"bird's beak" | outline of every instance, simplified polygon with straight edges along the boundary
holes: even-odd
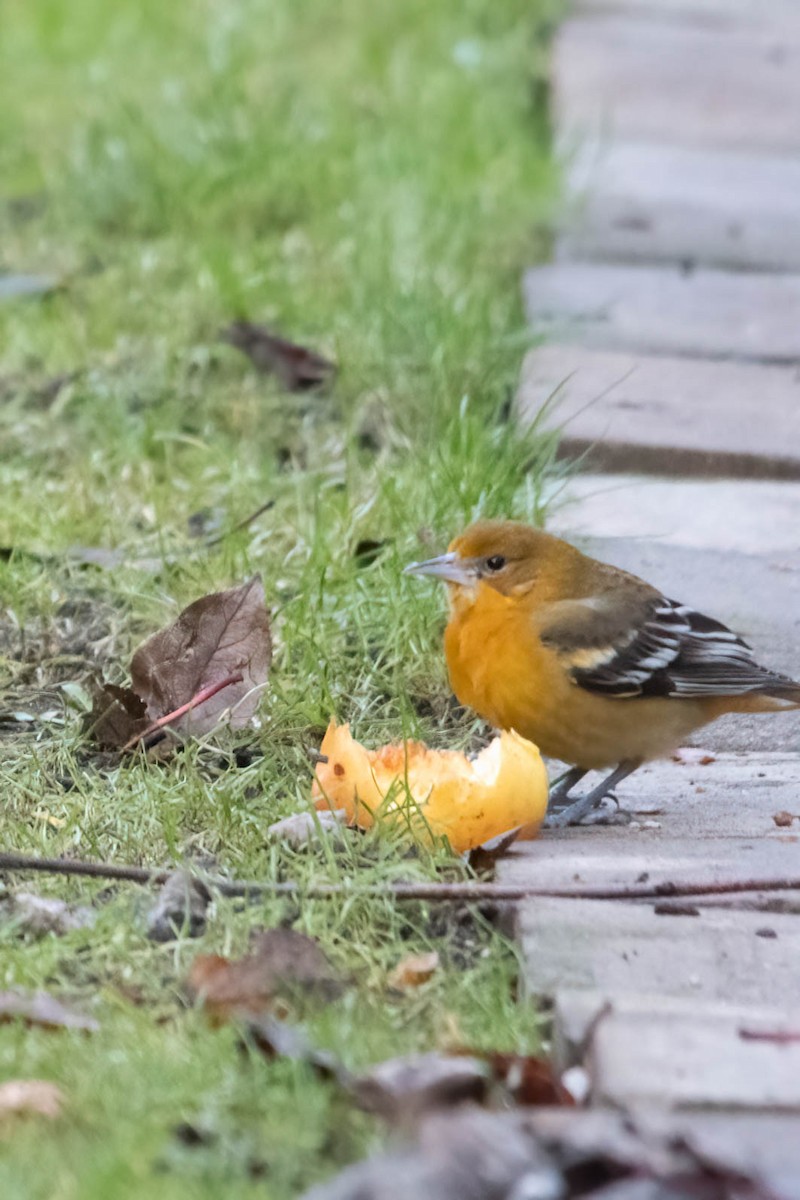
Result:
[[[462,559],[453,551],[434,558],[420,562],[413,562],[404,569],[403,573],[409,575],[428,576],[440,579],[446,582],[468,586],[475,584],[476,574],[474,566],[469,562]]]

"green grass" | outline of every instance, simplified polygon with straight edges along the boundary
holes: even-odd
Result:
[[[439,745],[469,746],[477,724],[450,704],[441,653],[442,598],[433,587],[401,576],[406,561],[436,551],[477,514],[541,519],[556,480],[552,440],[511,424],[508,405],[528,339],[517,295],[520,268],[543,253],[555,190],[541,90],[548,0],[414,0],[388,7],[363,0],[245,0],[167,5],[150,0],[12,2],[4,8],[0,46],[0,270],[55,273],[63,285],[47,299],[0,303],[0,547],[0,713],[28,713],[34,721],[0,720],[0,843],[23,851],[159,863],[203,852],[237,875],[379,883],[464,870],[446,851],[410,858],[403,841],[379,834],[300,854],[266,844],[267,824],[309,802],[309,755],[333,712],[367,743],[412,733]],[[376,1144],[381,1132],[302,1066],[241,1059],[230,1030],[215,1033],[181,1003],[180,986],[196,950],[241,951],[250,928],[284,919],[317,936],[358,985],[333,1007],[304,1014],[317,1038],[353,1065],[436,1044],[454,1024],[467,1042],[514,1048],[537,1044],[537,1014],[514,998],[515,953],[491,924],[476,914],[457,929],[432,907],[381,901],[217,904],[204,939],[155,948],[143,934],[146,893],[49,880],[40,891],[99,903],[93,929],[29,944],[1,928],[0,987],[45,987],[94,1011],[102,1031],[90,1037],[1,1028],[0,1077],[42,1077],[63,1083],[68,1111],[58,1126],[20,1125],[0,1145],[0,1193],[9,1200],[262,1195],[288,1197]],[[122,681],[133,647],[197,595],[239,582],[257,570],[263,574],[278,643],[270,687],[251,765],[235,769],[207,747],[191,747],[167,766],[110,763],[89,755],[81,739],[80,692],[94,669]],[[285,396],[218,337],[221,327],[238,316],[264,321],[336,358],[341,370],[331,396]],[[445,967],[431,984],[406,1000],[386,997],[386,972],[406,951],[438,947]],[[205,552],[188,538],[188,517],[208,509],[227,528],[270,498],[275,506],[251,526]],[[132,565],[108,572],[77,564],[65,553],[74,545],[123,549]],[[210,1131],[209,1145],[189,1150],[173,1137],[174,1126],[187,1119]],[[352,552],[363,537],[386,542],[375,564],[360,567]],[[49,400],[40,389],[64,372],[72,379]],[[137,558],[168,558],[159,571],[136,569]]]

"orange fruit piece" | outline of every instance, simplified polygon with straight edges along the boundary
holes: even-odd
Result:
[[[445,836],[458,854],[483,844],[504,833],[522,826],[521,836],[535,836],[547,809],[548,779],[538,748],[512,731],[502,733],[472,760],[458,751],[429,749],[424,743],[410,740],[370,750],[352,738],[349,725],[339,725],[332,719],[319,750],[328,761],[317,764],[311,796],[318,809],[345,810],[348,822],[368,829],[377,819],[404,823],[422,841]]]

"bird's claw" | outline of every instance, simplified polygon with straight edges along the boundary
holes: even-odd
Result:
[[[633,815],[628,811],[620,808],[616,796],[610,793],[588,808],[582,803],[585,797],[578,797],[565,807],[561,807],[547,814],[544,821],[544,828],[562,828],[572,826],[617,826],[630,824]],[[606,805],[609,800],[613,807]]]
[[[620,826],[630,824],[633,815],[629,811],[621,809],[603,809],[590,811],[586,813],[570,814],[568,807],[547,815],[543,823],[543,828],[564,828],[574,826]]]
[[[614,808],[593,810],[577,823],[584,826],[622,826],[630,824],[633,818],[633,814],[627,810],[618,807]]]

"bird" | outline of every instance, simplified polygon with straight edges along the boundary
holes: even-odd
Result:
[[[446,554],[406,566],[405,573],[445,581],[449,595],[449,616],[443,644],[451,684],[457,699],[498,729],[511,730],[536,743],[543,754],[568,764],[571,770],[551,789],[547,825],[559,827],[604,819],[598,807],[641,763],[670,754],[694,731],[726,713],[761,713],[800,708],[800,682],[759,665],[747,643],[724,624],[666,596],[639,577],[595,559],[547,531],[511,520],[478,520],[452,541]],[[608,772],[598,785],[576,797],[573,789],[592,770]]]

